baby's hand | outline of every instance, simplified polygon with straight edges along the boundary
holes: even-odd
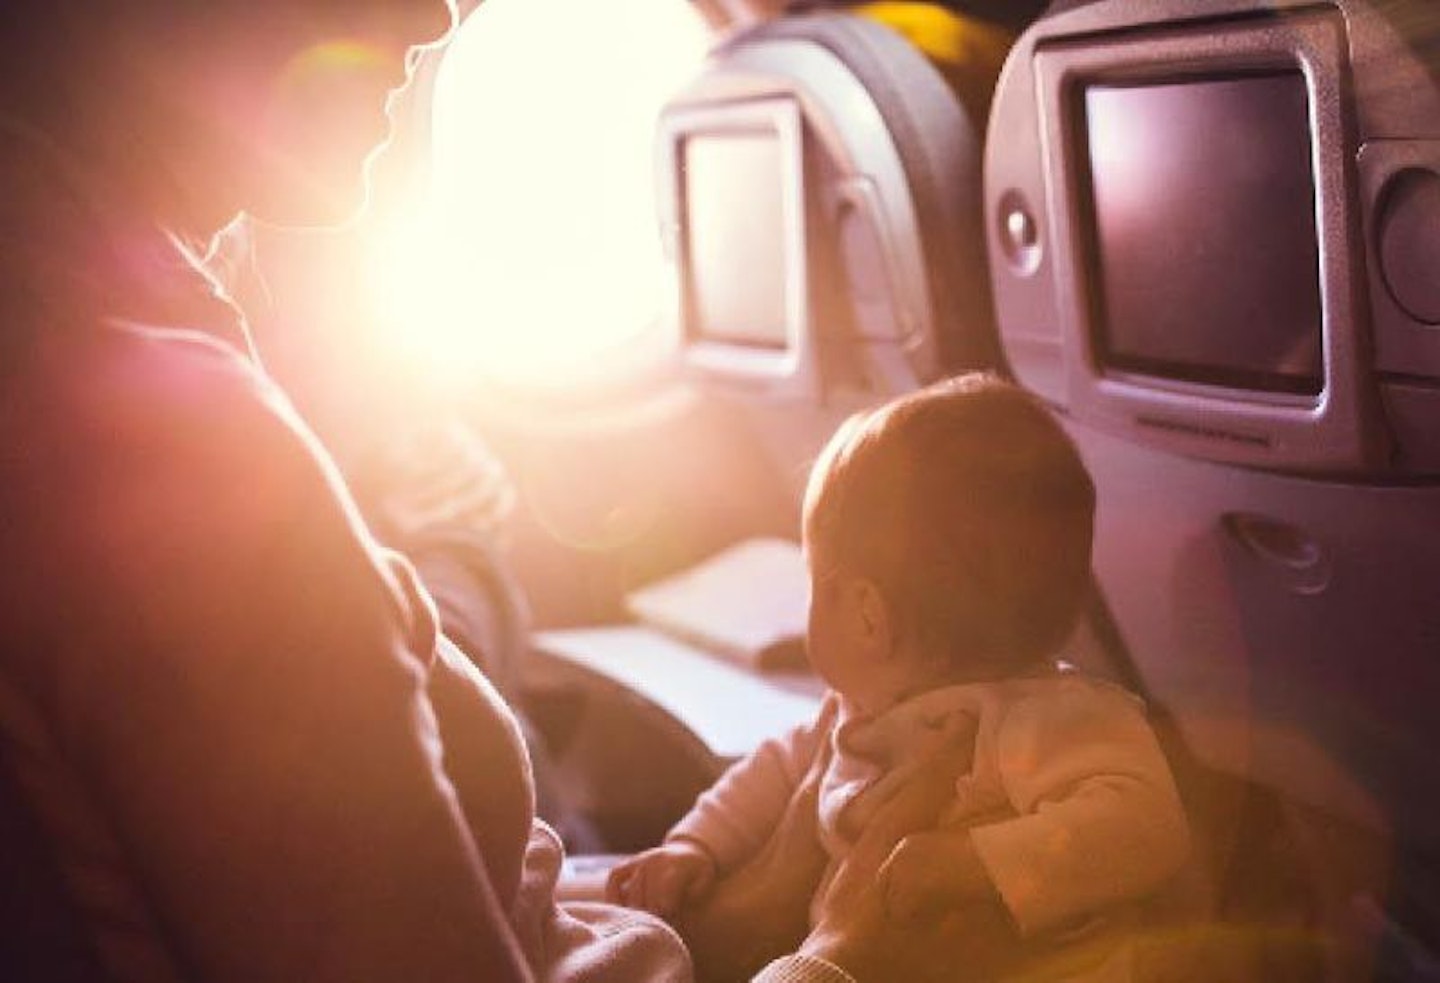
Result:
[[[642,852],[616,866],[610,873],[606,887],[607,901],[645,910],[662,917],[670,917],[685,903],[699,899],[711,887],[716,875],[716,865],[710,854],[698,844],[676,841]]]

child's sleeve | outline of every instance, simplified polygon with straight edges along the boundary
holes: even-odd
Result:
[[[721,873],[732,869],[759,852],[767,841],[814,760],[828,740],[839,707],[833,694],[827,697],[815,720],[764,742],[753,752],[730,767],[666,836],[666,841],[683,840],[697,842],[711,853]]]
[[[1000,775],[1017,818],[975,828],[971,834],[975,850],[1021,932],[1028,934],[1052,928],[1113,903],[1136,898],[1157,887],[1180,867],[1189,849],[1188,826],[1169,767],[1138,701],[1117,688],[1077,680],[1054,695],[1026,700],[1011,709],[999,727],[996,746]]]

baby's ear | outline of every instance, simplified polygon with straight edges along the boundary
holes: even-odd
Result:
[[[888,658],[893,654],[895,643],[893,614],[877,584],[868,578],[858,577],[854,583],[856,609],[860,628],[867,643],[877,657]]]

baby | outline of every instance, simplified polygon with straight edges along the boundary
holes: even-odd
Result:
[[[714,882],[760,852],[808,771],[822,767],[817,828],[830,864],[817,899],[872,816],[944,745],[962,745],[971,763],[935,827],[902,838],[883,865],[877,885],[891,920],[940,918],[987,899],[1003,904],[1030,957],[1064,966],[1064,979],[1125,979],[1125,903],[1141,899],[1177,870],[1189,849],[1187,823],[1168,767],[1138,699],[1118,687],[1076,672],[1059,659],[1089,591],[1094,487],[1072,443],[1042,405],[1017,387],[978,373],[912,393],[843,424],[813,467],[805,497],[802,533],[812,587],[807,646],[813,667],[832,690],[817,721],[762,746],[727,772],[657,846],[616,867],[606,888],[611,899],[669,917],[703,897]]]

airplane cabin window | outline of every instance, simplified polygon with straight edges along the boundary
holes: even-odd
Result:
[[[641,371],[667,356],[670,340],[656,327],[669,288],[655,216],[652,163],[655,119],[664,100],[698,69],[710,41],[704,21],[690,5],[669,0],[626,0],[598,5],[589,0],[486,0],[461,24],[436,73],[432,105],[433,170],[424,205],[376,257],[396,349],[451,385],[472,386],[483,379],[546,391]]]

